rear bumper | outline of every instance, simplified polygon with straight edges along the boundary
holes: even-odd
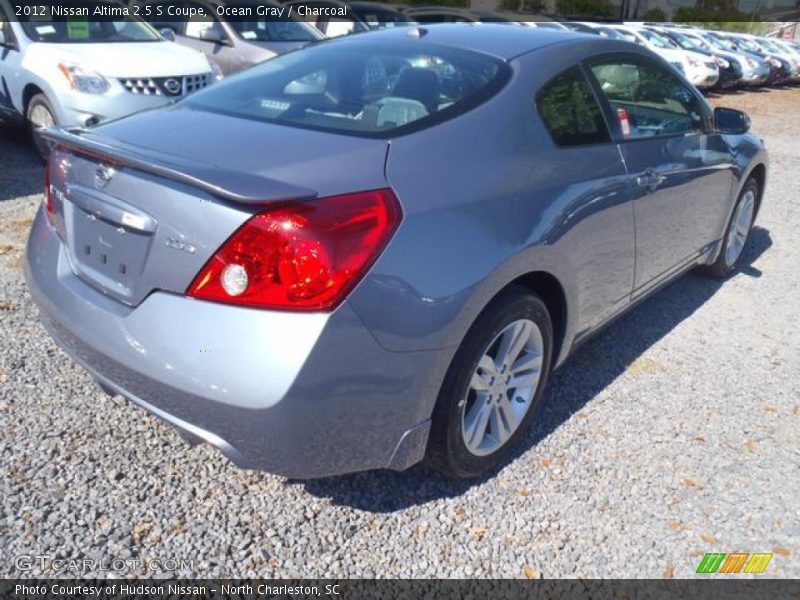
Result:
[[[268,471],[289,477],[310,478],[378,468],[405,469],[422,458],[427,440],[430,412],[438,387],[437,351],[393,353],[380,346],[347,303],[331,314],[301,314],[254,310],[202,302],[169,293],[155,292],[133,310],[105,296],[73,275],[64,246],[40,210],[28,241],[26,274],[30,290],[40,310],[42,321],[57,343],[102,383],[189,434],[213,444],[238,466]]]

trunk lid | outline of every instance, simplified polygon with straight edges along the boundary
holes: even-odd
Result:
[[[89,131],[52,130],[44,135],[56,145],[49,164],[56,227],[65,247],[72,271],[83,281],[126,305],[136,306],[156,289],[182,294],[217,249],[252,215],[278,203],[314,201],[316,197],[384,187],[387,142],[325,134],[205,113],[200,120],[196,110],[170,109],[142,114]]]

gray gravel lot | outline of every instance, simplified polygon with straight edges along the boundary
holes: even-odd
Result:
[[[41,168],[28,145],[7,128],[0,132],[0,576],[52,574],[38,568],[24,573],[14,565],[16,556],[33,554],[64,558],[186,560],[194,566],[177,574],[206,576],[515,577],[691,577],[705,552],[775,552],[767,571],[773,577],[800,577],[800,196],[797,183],[800,160],[800,89],[726,96],[715,102],[750,110],[756,131],[765,138],[773,160],[768,193],[741,272],[723,285],[690,274],[651,298],[581,349],[552,379],[545,407],[515,460],[490,479],[469,484],[444,481],[421,466],[403,474],[380,472],[302,483],[260,473],[239,471],[209,447],[188,448],[169,427],[119,397],[109,397],[43,333],[23,279],[23,245],[32,217],[40,204]]]

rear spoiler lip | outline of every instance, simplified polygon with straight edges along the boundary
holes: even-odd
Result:
[[[189,161],[181,161],[142,149],[114,143],[113,139],[94,136],[90,130],[76,128],[51,128],[38,133],[53,145],[106,160],[192,186],[229,201],[240,204],[259,205],[314,199],[318,196],[317,192],[256,174],[229,170],[211,165]]]

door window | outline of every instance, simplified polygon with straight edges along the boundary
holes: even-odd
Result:
[[[591,69],[614,113],[622,138],[635,139],[697,133],[703,133],[705,109],[701,100],[680,78],[665,67],[638,57],[625,57],[594,63]]]
[[[560,146],[572,146],[601,143],[610,141],[609,133],[599,105],[589,84],[580,68],[573,67],[553,79],[544,86],[537,96],[537,105],[542,119],[555,143]]]

